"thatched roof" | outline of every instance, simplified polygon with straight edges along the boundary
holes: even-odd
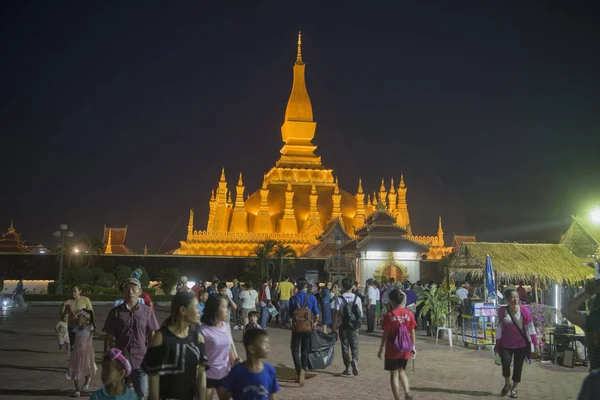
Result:
[[[533,282],[536,277],[545,282],[557,282],[576,283],[595,278],[593,268],[585,265],[564,246],[560,244],[530,244],[508,243],[463,243],[449,264],[450,268],[456,271],[469,272],[476,276],[484,275],[486,256],[490,255],[494,269],[498,273],[499,277],[510,280],[520,280]]]

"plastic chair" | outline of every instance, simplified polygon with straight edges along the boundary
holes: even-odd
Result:
[[[436,345],[438,344],[439,336],[440,331],[446,331],[448,336],[449,342],[449,346],[453,348],[453,338],[452,340],[453,330],[457,335],[457,341],[458,339],[458,333],[456,327],[456,322],[458,314],[457,312],[452,312],[447,314],[444,323],[444,327],[438,327],[436,333]]]

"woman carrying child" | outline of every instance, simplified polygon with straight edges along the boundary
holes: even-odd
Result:
[[[206,376],[205,372],[208,367],[208,361],[204,351],[204,339],[197,331],[190,329],[190,325],[196,325],[200,323],[199,316],[198,301],[193,291],[181,291],[176,293],[172,301],[170,315],[159,330],[155,332],[152,341],[144,359],[142,367],[149,375],[149,390],[150,400],[172,399],[180,400],[195,399],[204,400],[206,393]]]
[[[96,374],[97,368],[95,362],[95,355],[93,345],[93,334],[95,327],[92,310],[80,309],[77,313],[77,321],[78,325],[74,328],[74,334],[75,338],[72,350],[70,363],[66,375],[67,379],[74,380],[75,390],[71,397],[80,397],[82,390],[87,392],[91,380],[91,376]],[[80,385],[80,380],[84,380],[83,388]]]

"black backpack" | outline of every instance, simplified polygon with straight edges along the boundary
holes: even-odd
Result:
[[[348,303],[344,296],[342,294],[341,298],[343,302],[342,315],[342,322],[341,327],[347,329],[356,330],[361,327],[360,312],[356,303],[358,296],[355,295],[355,297],[352,303]]]

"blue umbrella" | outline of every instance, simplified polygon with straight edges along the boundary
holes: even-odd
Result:
[[[494,274],[491,258],[488,254],[486,260],[485,274],[486,278],[486,286],[488,293],[491,297],[493,299],[497,298],[496,297],[496,292]]]

